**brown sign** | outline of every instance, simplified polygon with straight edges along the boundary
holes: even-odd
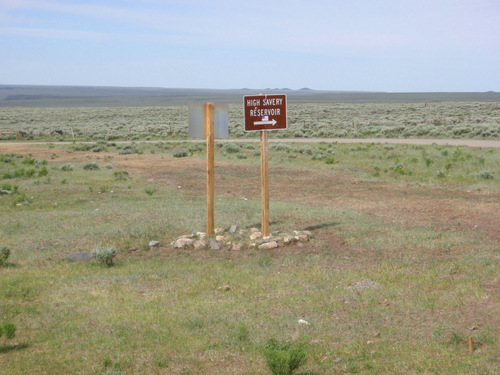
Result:
[[[245,131],[277,130],[279,129],[287,129],[286,106],[286,95],[282,94],[276,95],[265,95],[248,96],[244,96],[245,129]]]

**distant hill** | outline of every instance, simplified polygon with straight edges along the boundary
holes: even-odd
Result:
[[[257,95],[261,93],[276,94],[286,94],[289,103],[350,103],[445,102],[500,102],[500,93],[491,91],[480,93],[396,93],[374,92],[324,91],[305,88],[294,90],[288,88],[274,89],[252,89],[248,88],[236,89],[194,89],[172,88],[132,87],[59,86],[13,85],[0,85],[0,107],[46,107],[107,106],[148,106],[183,105],[193,102],[242,103],[244,95]]]

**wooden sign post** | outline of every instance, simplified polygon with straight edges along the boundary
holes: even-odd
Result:
[[[215,151],[214,116],[214,107],[213,103],[206,103],[204,113],[204,133],[207,140],[207,227],[206,231],[209,236],[214,235],[214,199],[215,195],[214,182],[214,155]]]
[[[203,138],[207,140],[207,228],[206,232],[211,237],[214,233],[214,223],[215,171],[214,173],[215,138],[228,138],[228,106],[211,103],[189,103],[189,136],[196,138]]]
[[[268,167],[268,131],[271,130],[287,129],[286,110],[286,95],[267,95],[263,94],[261,95],[244,97],[245,131],[260,131],[261,147],[261,189],[262,211],[262,217],[261,230],[264,237],[270,235],[269,222],[269,190]]]
[[[269,191],[268,168],[268,134],[265,130],[260,132],[261,144],[261,198],[262,212],[261,229],[263,237],[270,235],[269,228]]]

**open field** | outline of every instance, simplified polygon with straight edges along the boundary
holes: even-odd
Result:
[[[206,172],[203,144],[158,142],[117,145],[110,141],[87,145],[52,145],[0,144],[0,245],[11,248],[11,257],[0,269],[0,323],[5,319],[17,325],[16,338],[5,343],[0,338],[0,374],[271,374],[264,359],[265,343],[271,338],[303,343],[309,360],[297,374],[497,374],[500,370],[500,278],[500,150],[436,145],[407,145],[273,142],[270,146],[271,231],[311,230],[315,237],[303,247],[293,245],[272,250],[173,250],[169,243],[179,236],[204,229]],[[259,149],[255,143],[216,143],[216,227],[228,227],[234,224],[246,229],[260,226],[259,175]],[[109,268],[96,263],[74,263],[63,260],[71,251],[90,251],[98,245],[117,248],[115,265]],[[148,249],[150,240],[160,240],[160,248]],[[468,338],[473,340],[473,353],[469,353]],[[298,319],[305,319],[310,325],[299,324]],[[95,162],[100,169],[87,168]],[[218,289],[229,284],[230,290]]]

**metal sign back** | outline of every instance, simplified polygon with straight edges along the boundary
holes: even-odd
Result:
[[[200,138],[205,139],[207,136],[204,129],[204,103],[189,103],[189,138]],[[228,138],[228,106],[221,104],[214,104],[214,132],[215,138],[219,138],[224,139]]]

